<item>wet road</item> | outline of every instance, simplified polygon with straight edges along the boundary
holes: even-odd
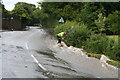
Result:
[[[0,41],[0,80],[2,77],[2,41]]]
[[[56,43],[57,41],[45,31],[43,29],[39,29],[31,27],[32,28],[28,31],[21,31],[5,32],[1,32],[2,38],[0,38],[0,39],[2,42],[2,64],[1,63],[0,65],[2,65],[2,76],[4,78],[52,78],[83,78],[81,77],[88,78],[117,78],[118,76],[118,70],[104,65],[100,60],[94,58],[90,58],[83,54],[80,49],[79,49],[72,47],[58,47],[58,45]],[[0,58],[1,60],[1,56]]]

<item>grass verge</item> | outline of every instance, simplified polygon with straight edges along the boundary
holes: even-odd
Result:
[[[97,54],[91,53],[87,53],[85,54],[89,56],[87,57],[93,57],[99,59],[101,58],[101,54]]]
[[[120,68],[120,61],[117,61],[113,60],[111,61],[107,61],[107,63],[114,66],[118,68]],[[89,53],[87,53],[85,54],[89,56],[87,57],[93,57],[99,59],[100,59],[102,54]]]
[[[115,66],[118,68],[120,68],[120,61],[116,61],[112,60],[113,61],[107,61],[108,64]]]

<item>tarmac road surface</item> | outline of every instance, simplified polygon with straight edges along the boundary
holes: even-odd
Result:
[[[0,66],[2,65],[1,69],[2,67],[2,77],[5,78],[118,78],[118,69],[109,67],[104,65],[100,60],[94,58],[90,58],[85,55],[83,55],[80,51],[72,49],[74,48],[72,47],[60,47],[56,44],[57,42],[51,35],[41,28],[39,29],[36,27],[30,27],[30,30],[26,31],[17,31],[1,32],[0,34],[2,38],[0,38],[0,41],[2,41],[1,46],[2,44],[2,57],[0,57],[0,61],[2,59]],[[1,51],[0,53],[1,55]],[[0,75],[1,77],[1,73]]]

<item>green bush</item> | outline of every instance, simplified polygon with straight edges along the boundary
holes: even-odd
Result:
[[[95,53],[98,54],[105,54],[106,52],[106,48],[108,44],[107,41],[109,40],[104,36],[103,36],[100,34],[94,34],[92,35],[91,35],[89,39],[86,40],[86,43],[84,49],[88,51],[89,52]]]
[[[89,39],[86,40],[86,43],[84,49],[88,52],[99,54],[103,54],[108,56],[110,58],[114,60],[119,60],[120,62],[120,47],[119,47],[117,42],[108,38],[104,35],[98,34],[93,34],[95,35],[91,35]]]
[[[89,53],[99,54],[103,54],[114,60],[119,60],[120,62],[120,45],[119,47],[118,42],[113,40],[114,39],[109,39],[106,35],[100,34],[96,34],[90,31],[87,27],[88,26],[86,26],[82,24],[78,24],[77,22],[71,21],[73,22],[67,21],[63,24],[59,24],[56,28],[55,26],[54,31],[55,38],[57,34],[61,32],[67,31],[69,32],[68,34],[63,37],[65,37],[64,42],[68,45],[74,46],[75,47],[82,48],[88,52]]]
[[[68,33],[69,34],[65,35],[65,40],[64,41],[67,45],[71,45],[77,47],[82,47],[85,43],[86,39],[89,38],[90,34],[91,36],[91,31],[87,29],[87,27],[85,25],[81,24],[79,24],[73,21],[74,22],[67,21],[66,23],[58,25],[54,30],[55,35],[59,33],[59,32],[68,31]]]
[[[76,22],[72,21],[67,21],[63,24],[60,24],[54,28],[54,33],[57,34],[61,32],[68,31],[70,32],[73,31],[72,26],[77,26],[81,25]]]
[[[109,46],[107,50],[108,50],[106,55],[110,56],[108,57],[114,60],[119,60],[120,62],[120,47],[116,41],[112,46],[111,50],[110,48],[109,50]]]

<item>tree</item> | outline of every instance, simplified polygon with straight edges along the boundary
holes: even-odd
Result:
[[[21,19],[23,23],[28,23],[31,18],[31,17],[25,9],[20,7],[15,8],[14,10],[12,10],[11,14],[13,14],[21,17],[19,18]]]
[[[8,12],[5,8],[4,4],[2,4],[2,0],[0,2],[0,6],[1,12],[8,13]]]
[[[58,18],[59,20],[61,16],[62,18],[63,16],[64,20],[77,20],[79,12],[82,7],[82,3],[78,3],[74,2],[71,3],[67,2],[58,2],[60,3],[54,2],[49,3],[47,2],[43,2],[41,5],[41,11],[42,13],[40,14],[44,16],[41,16],[41,19],[42,25],[46,26],[50,26],[53,27],[51,26],[55,27],[55,24],[59,23],[58,22]]]
[[[95,24],[96,24],[100,33],[105,32],[105,25],[106,17],[104,17],[102,13],[99,13],[98,18],[99,19],[95,20]]]
[[[32,13],[31,17],[31,21],[30,21],[29,25],[39,25],[40,23],[40,17],[41,11],[39,7],[37,7]]]
[[[23,8],[30,14],[32,14],[32,10],[33,12],[36,8],[37,7],[33,4],[23,2],[19,2],[15,4],[15,8],[14,9],[19,7]]]
[[[118,21],[120,21],[120,16],[119,18],[120,14],[120,11],[117,10],[115,11],[111,14],[109,14],[107,20],[107,24],[109,28],[109,30],[113,32],[115,34],[119,34],[118,29],[119,29],[118,25]]]
[[[89,2],[85,3],[84,2],[84,7],[83,8],[79,14],[80,14],[79,18],[79,22],[81,22],[88,26],[88,28],[92,30],[97,32],[97,27],[94,21],[98,18],[98,14],[100,13],[104,13],[104,7],[100,4],[102,3],[94,3],[96,2],[90,3],[92,2],[88,3]]]
[[[35,16],[38,11],[37,12],[38,8],[35,8],[37,7],[33,4],[31,4],[23,2],[19,2],[17,3],[16,3],[14,8],[11,13],[12,14],[14,14],[20,16],[21,20],[25,23],[27,23],[27,25],[32,25],[36,23],[38,23],[39,19],[38,21],[38,17],[37,19]]]
[[[101,3],[105,10],[106,16],[109,16],[107,15],[112,14],[112,12],[116,11],[116,10],[120,11],[120,2],[101,2]]]

